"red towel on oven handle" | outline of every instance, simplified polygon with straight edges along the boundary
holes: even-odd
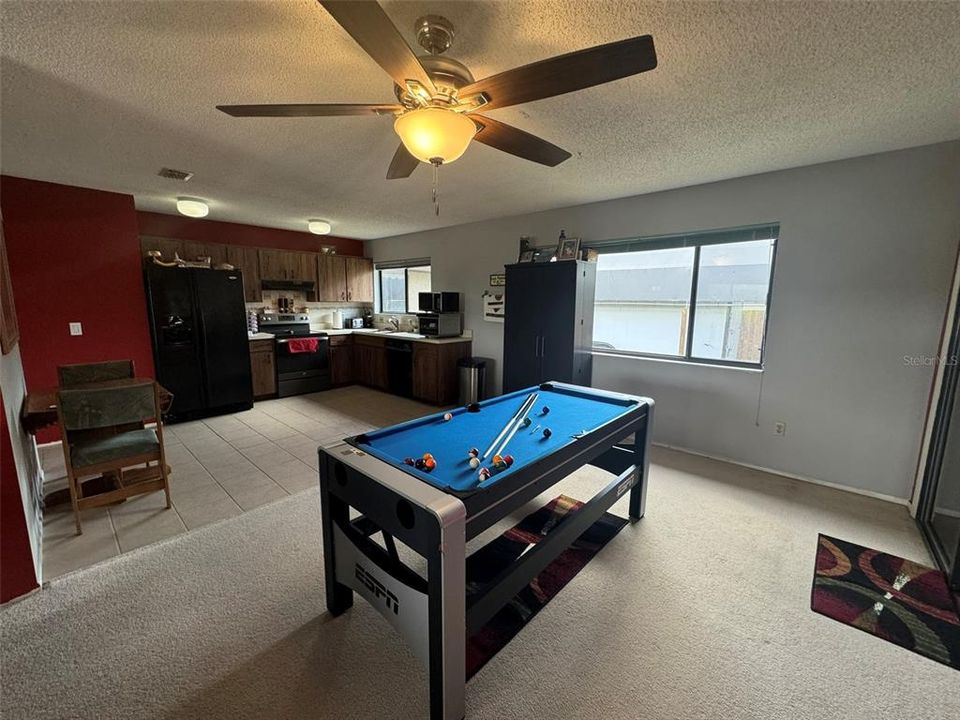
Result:
[[[317,352],[319,347],[319,339],[315,338],[303,338],[299,339],[292,339],[287,342],[289,353],[310,353]]]

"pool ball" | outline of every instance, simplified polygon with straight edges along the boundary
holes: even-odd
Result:
[[[489,478],[491,474],[487,468],[480,468],[478,475],[479,481],[483,481]]]
[[[503,461],[507,467],[511,467],[514,462],[514,458],[510,455],[507,455],[503,457]]]
[[[431,453],[427,452],[422,455],[422,459],[426,461],[426,460],[430,460],[434,459],[434,457]]]
[[[541,415],[547,415],[550,411],[549,407],[548,406],[544,406],[541,410]]]
[[[424,460],[424,469],[428,472],[432,472],[436,468],[437,464],[435,460],[431,456],[431,458]]]
[[[477,448],[473,447],[468,452],[469,455],[475,457],[479,456],[479,451]]]
[[[495,454],[493,457],[492,461],[495,466],[501,464],[502,462],[502,458],[499,454]]]
[[[443,420],[447,422],[451,421],[453,417],[454,416],[450,413],[448,412],[443,415]]]
[[[414,463],[414,466],[418,469],[423,470],[425,466],[425,461],[422,459],[416,459]]]
[[[552,431],[548,428],[543,429],[543,436],[545,439],[549,439],[552,435]]]
[[[414,459],[410,457],[406,457],[403,462],[407,465],[409,466],[413,466],[415,461],[414,460]]]
[[[480,460],[476,457],[475,456],[470,458],[469,463],[470,467],[474,469],[478,468],[480,465]]]
[[[529,417],[525,417],[522,422],[522,427],[525,428],[530,426],[531,422],[530,418]]]

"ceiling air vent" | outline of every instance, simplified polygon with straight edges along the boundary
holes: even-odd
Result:
[[[189,181],[195,173],[163,167],[157,174],[161,177],[181,181]]]

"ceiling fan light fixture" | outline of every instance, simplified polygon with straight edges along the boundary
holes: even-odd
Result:
[[[317,235],[326,235],[330,233],[332,229],[331,223],[327,221],[316,219],[308,221],[308,231]]]
[[[197,218],[207,217],[209,211],[209,205],[205,202],[196,198],[182,197],[178,197],[176,201],[176,206],[179,213],[188,217]]]
[[[436,107],[429,107],[407,111],[396,118],[394,128],[408,152],[422,162],[446,164],[455,161],[464,153],[477,132],[477,125],[468,117],[452,110]]]

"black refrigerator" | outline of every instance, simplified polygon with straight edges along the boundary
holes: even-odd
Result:
[[[548,381],[558,381],[590,386],[592,379],[592,345],[594,302],[596,278],[596,263],[577,261],[559,261],[546,263],[520,263],[506,266],[504,345],[503,358],[503,392],[509,392]]]
[[[247,409],[254,403],[242,276],[239,271],[165,267],[148,263],[145,272],[145,283],[157,381],[174,395],[168,418],[175,421]]]

